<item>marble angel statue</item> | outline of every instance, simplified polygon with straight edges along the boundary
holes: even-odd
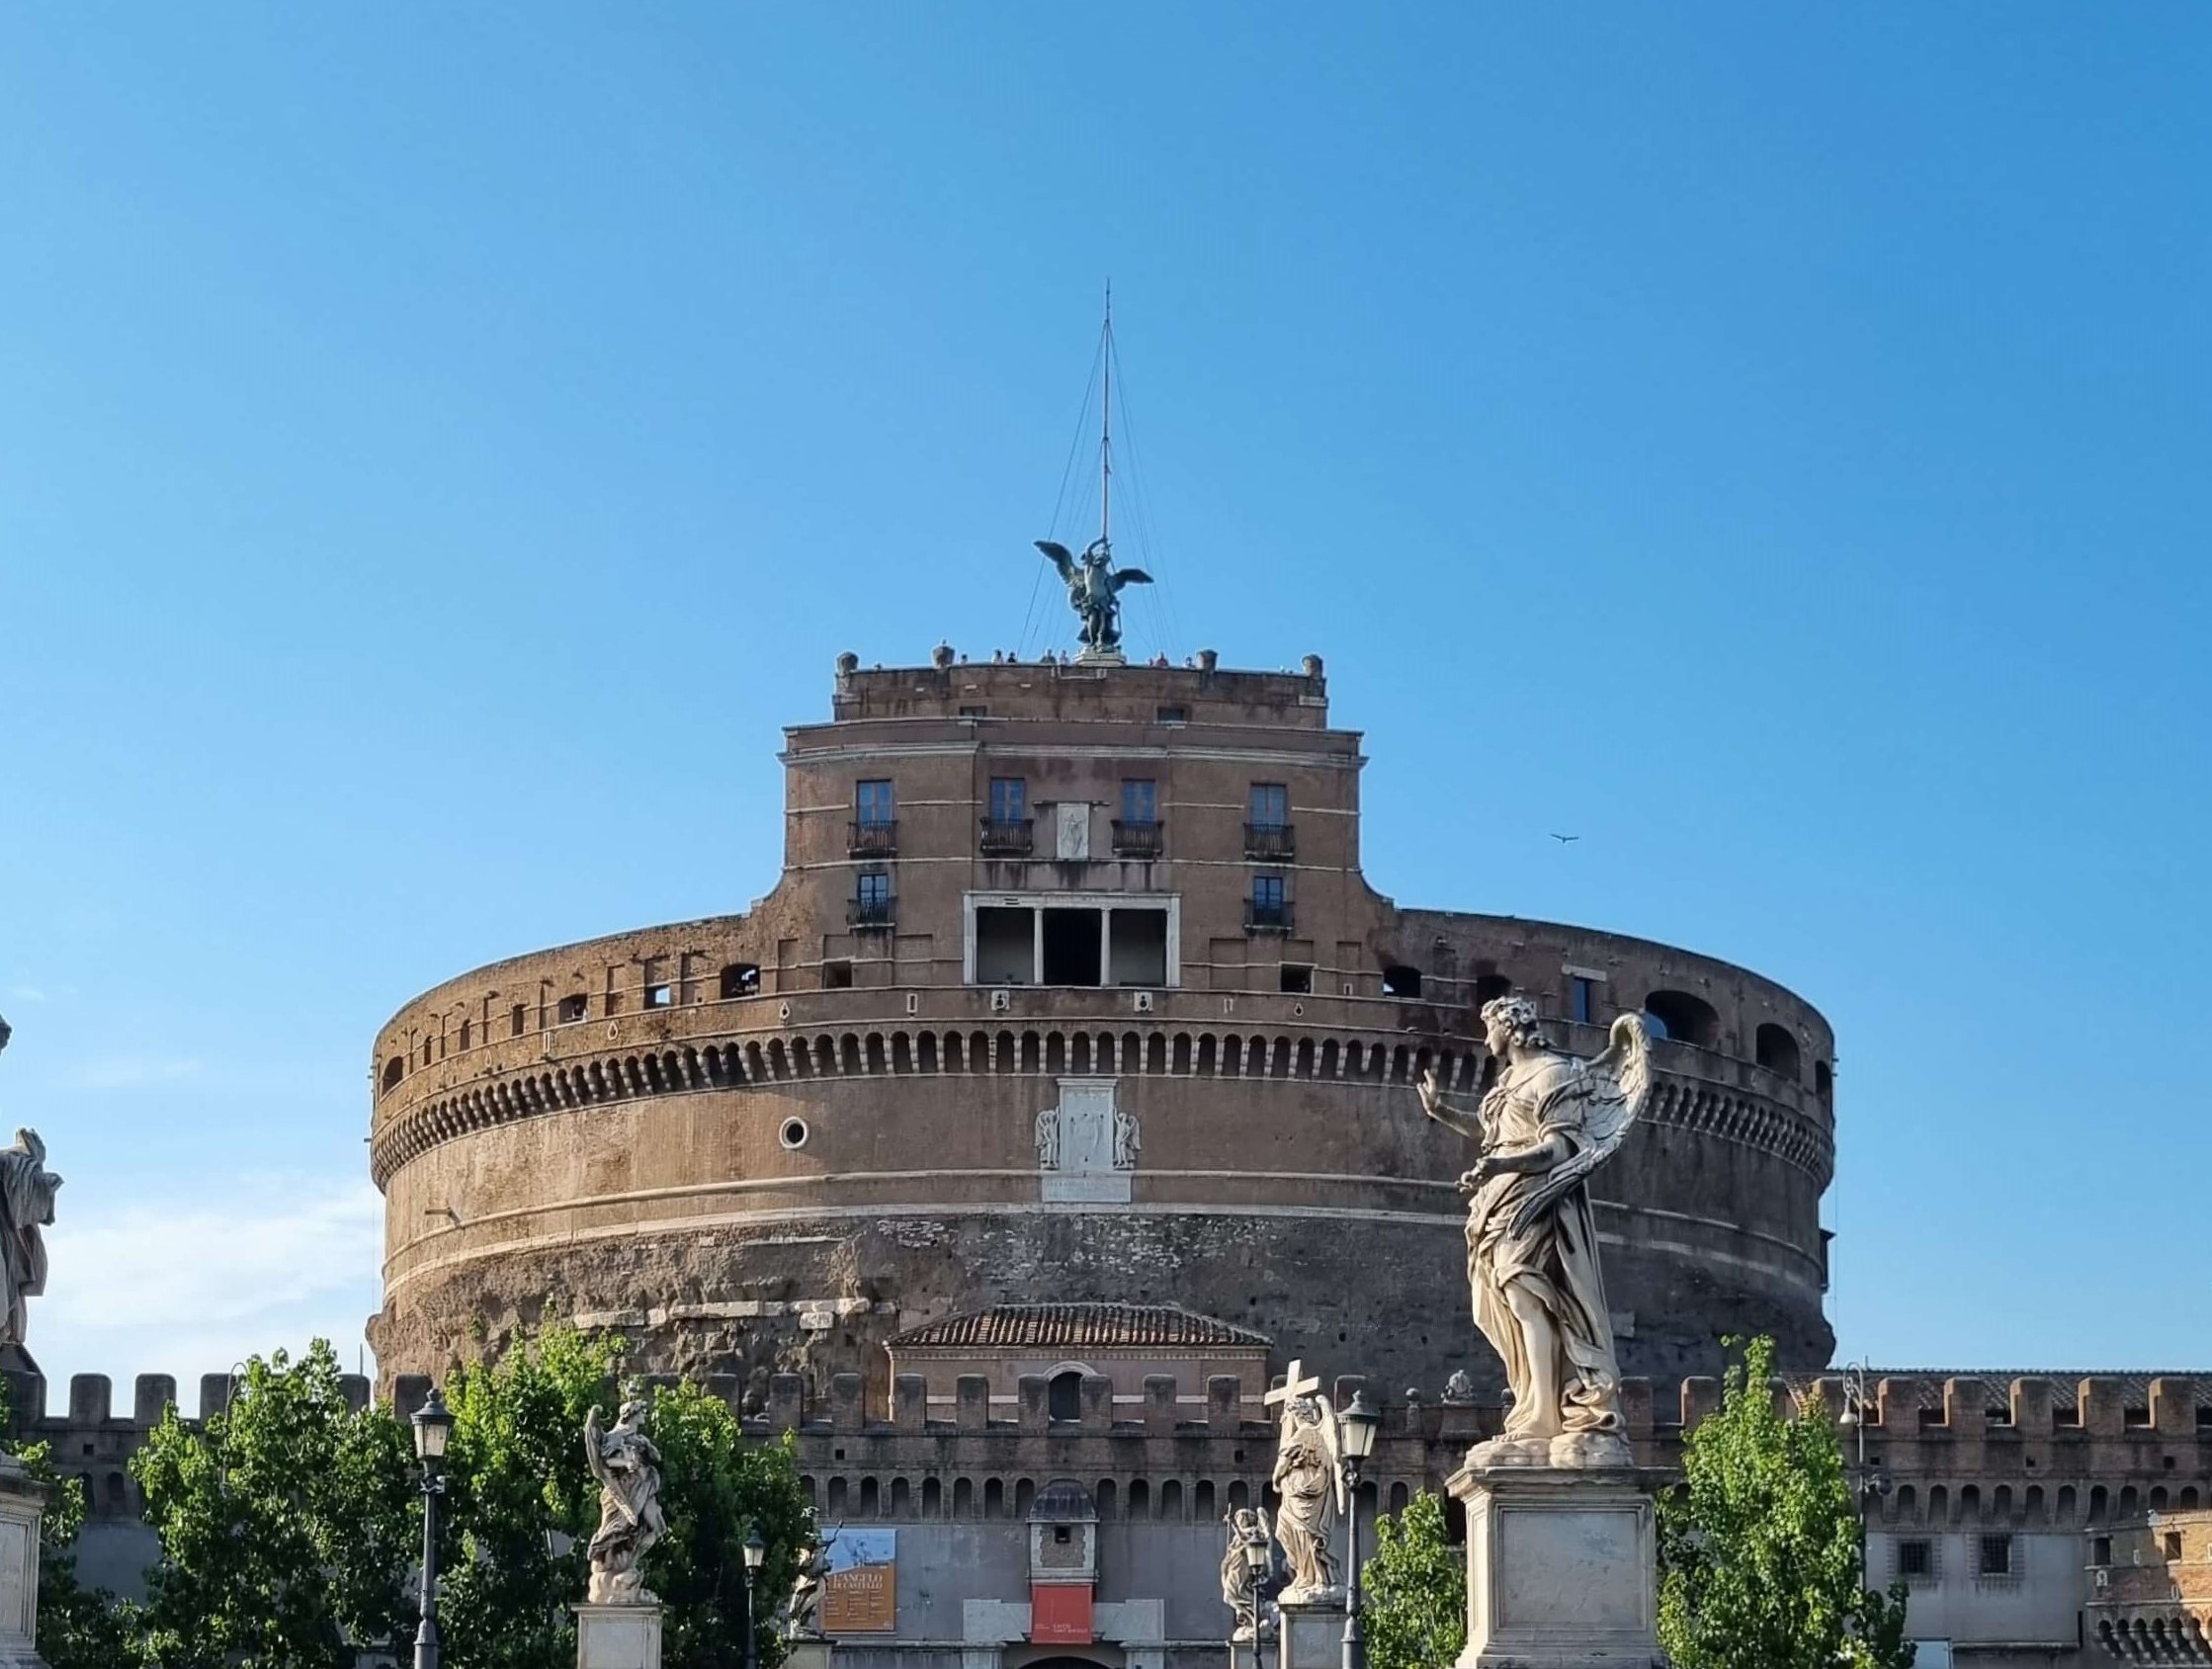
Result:
[[[788,1639],[821,1639],[819,1613],[824,1583],[829,1567],[829,1551],[838,1539],[842,1525],[824,1533],[810,1534],[802,1551],[801,1560],[786,1614],[785,1634]]]
[[[32,1365],[22,1351],[27,1332],[28,1298],[43,1293],[47,1275],[47,1255],[42,1231],[54,1223],[56,1195],[63,1178],[45,1169],[46,1149],[36,1129],[22,1128],[11,1146],[0,1148],[0,1365],[29,1369]],[[0,1019],[0,1050],[4,1050],[13,1032],[4,1019]]]
[[[1585,1060],[1548,1045],[1533,1002],[1517,993],[1488,1002],[1481,1011],[1493,1060],[1492,1081],[1474,1112],[1437,1083],[1432,1069],[1418,1087],[1424,1112],[1479,1143],[1477,1162],[1459,1180],[1470,1201],[1466,1234],[1475,1322],[1501,1358],[1514,1399],[1501,1436],[1470,1451],[1469,1463],[1573,1466],[1627,1464],[1631,1459],[1618,1403],[1619,1373],[1586,1179],[1619,1148],[1652,1084],[1647,1035],[1641,1017],[1629,1013],[1614,1021],[1605,1052]]]
[[[1220,1570],[1223,1600],[1234,1617],[1232,1640],[1245,1640],[1264,1637],[1272,1632],[1266,1589],[1272,1576],[1273,1529],[1264,1508],[1232,1508],[1223,1521],[1229,1532]],[[1269,1549],[1260,1581],[1255,1584],[1246,1549],[1256,1544]]]
[[[660,1503],[659,1452],[641,1429],[647,1406],[642,1400],[626,1400],[613,1427],[603,1429],[596,1405],[587,1415],[584,1437],[588,1467],[601,1488],[601,1521],[588,1545],[589,1572],[588,1601],[595,1605],[648,1604],[655,1598],[643,1586],[642,1563],[645,1553],[665,1536],[666,1526]]]
[[[1335,1413],[1314,1395],[1286,1396],[1282,1405],[1280,1444],[1271,1481],[1280,1495],[1273,1529],[1289,1568],[1290,1582],[1280,1598],[1290,1604],[1333,1598],[1340,1593],[1338,1557],[1329,1544],[1346,1505]]]

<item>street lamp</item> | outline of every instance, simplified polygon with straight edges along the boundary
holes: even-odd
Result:
[[[1256,1527],[1242,1539],[1241,1549],[1251,1604],[1252,1655],[1253,1669],[1262,1669],[1262,1606],[1264,1602],[1264,1586],[1271,1573],[1273,1555],[1270,1538]]]
[[[1360,1476],[1365,1460],[1372,1455],[1381,1423],[1380,1412],[1362,1387],[1339,1417],[1340,1449],[1346,1496],[1347,1547],[1346,1621],[1343,1633],[1341,1669],[1365,1669],[1366,1661],[1360,1610],[1360,1571],[1357,1512]]]
[[[766,1548],[756,1524],[749,1532],[742,1550],[745,1573],[745,1669],[757,1669],[757,1649],[754,1594],[757,1577],[765,1558]]]
[[[1844,1407],[1840,1417],[1841,1424],[1855,1432],[1854,1486],[1859,1532],[1860,1578],[1864,1587],[1866,1570],[1868,1509],[1890,1490],[1889,1478],[1877,1467],[1869,1468],[1867,1453],[1867,1427],[1877,1406],[1870,1389],[1871,1367],[1863,1360],[1844,1367]]]
[[[435,1617],[437,1582],[436,1505],[445,1488],[444,1463],[454,1419],[435,1385],[412,1419],[416,1453],[422,1468],[421,1488],[424,1498],[424,1538],[420,1589],[420,1620],[415,1646],[415,1669],[440,1669],[441,1647]]]

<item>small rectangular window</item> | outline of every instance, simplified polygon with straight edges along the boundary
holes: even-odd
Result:
[[[853,969],[850,960],[830,960],[822,963],[821,984],[823,989],[847,989],[853,986]]]
[[[516,1004],[511,1011],[511,1036],[522,1037],[527,1030],[527,1004]]]
[[[1569,980],[1570,1014],[1574,1021],[1584,1024],[1594,1023],[1596,1011],[1595,994],[1595,981],[1583,976],[1572,975]]]
[[[2091,1563],[2100,1566],[2109,1566],[2112,1561],[2112,1539],[2108,1536],[2100,1536],[2093,1539]]]
[[[725,1000],[747,997],[758,994],[760,983],[759,965],[746,962],[737,962],[723,966],[721,975],[721,996]]]
[[[1250,789],[1249,821],[1255,829],[1281,829],[1287,825],[1289,818],[1287,786],[1275,784],[1253,784]]]
[[[1274,876],[1259,876],[1252,878],[1252,900],[1256,909],[1280,912],[1285,898],[1283,877]]]
[[[961,718],[972,719],[979,719],[987,716],[987,708],[983,706],[964,705],[958,708],[958,714]]]
[[[1907,1578],[1926,1578],[1932,1574],[1931,1543],[1924,1539],[1904,1539],[1896,1543],[1896,1569],[1899,1576]]]
[[[2177,1531],[2163,1532],[2163,1557],[2169,1561],[2180,1561],[2183,1555],[2182,1535]]]
[[[995,824],[1008,824],[1020,822],[1026,818],[1026,784],[1023,778],[991,778],[989,786],[989,820]]]
[[[1122,798],[1122,819],[1126,824],[1150,825],[1156,821],[1156,782],[1150,779],[1126,779],[1121,783]]]
[[[643,1006],[647,1009],[655,1009],[670,1006],[672,999],[671,985],[665,982],[645,986],[643,992]]]
[[[588,997],[583,994],[574,994],[560,998],[556,1010],[556,1018],[559,1024],[571,1024],[583,1021],[588,1016]]]
[[[1986,1576],[2003,1576],[2012,1574],[2012,1538],[2008,1535],[1985,1535],[1979,1538],[1979,1574]]]
[[[1422,989],[1422,977],[1419,969],[1403,965],[1391,965],[1385,967],[1383,974],[1383,988],[1385,996],[1409,997],[1419,997]]]
[[[857,822],[863,828],[881,828],[890,826],[895,819],[893,783],[887,780],[861,781],[856,786],[855,809]]]
[[[1287,994],[1305,995],[1311,994],[1313,987],[1313,969],[1310,965],[1286,963],[1280,969],[1281,991]]]
[[[1161,706],[1157,709],[1156,721],[1162,724],[1183,724],[1188,722],[1188,710],[1185,706]]]

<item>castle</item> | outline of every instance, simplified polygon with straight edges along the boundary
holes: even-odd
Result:
[[[370,1165],[387,1203],[383,1307],[370,1325],[383,1376],[405,1409],[448,1368],[552,1313],[622,1330],[641,1371],[703,1377],[763,1432],[793,1430],[820,1520],[879,1531],[893,1567],[883,1611],[839,1628],[838,1656],[881,1669],[1011,1669],[1062,1656],[1109,1669],[1220,1664],[1222,1513],[1264,1497],[1274,1449],[1265,1392],[1291,1359],[1332,1367],[1391,1410],[1360,1495],[1363,1518],[1435,1487],[1500,1419],[1496,1364],[1468,1320],[1458,1176],[1472,1154],[1418,1109],[1420,1077],[1472,1090],[1486,1062],[1475,1009],[1511,989],[1534,997],[1562,1043],[1591,1054],[1617,1013],[1643,1013],[1657,1042],[1649,1109],[1592,1189],[1638,1458],[1663,1465],[1716,1395],[1722,1334],[1772,1333],[1793,1394],[1853,1415],[1853,1460],[1870,1488],[1869,1579],[1912,1585],[1912,1633],[1984,1669],[2082,1661],[2091,1538],[2116,1520],[2212,1504],[2212,1376],[1827,1375],[1827,1245],[1818,1214],[1835,1153],[1833,1035],[1809,1003],[1757,974],[1691,952],[1586,928],[1396,905],[1360,868],[1360,735],[1331,727],[1321,661],[1290,674],[1126,664],[1109,648],[1074,660],[969,662],[941,648],[927,666],[872,670],[839,658],[829,719],[786,731],[783,876],[750,910],[524,955],[447,981],[405,1005],[377,1035]],[[132,1420],[110,1419],[105,1381],[74,1383],[68,1416],[42,1422],[119,1535],[134,1505],[119,1462],[172,1391],[142,1378]]]

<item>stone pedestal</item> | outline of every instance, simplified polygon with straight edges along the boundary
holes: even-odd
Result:
[[[785,1669],[831,1669],[833,1642],[826,1637],[801,1637],[787,1640]]]
[[[1267,1654],[1275,1660],[1276,1669],[1341,1669],[1345,1609],[1340,1595],[1302,1602],[1283,1602],[1279,1604],[1280,1622],[1273,1651]]]
[[[656,1603],[613,1605],[581,1604],[573,1608],[577,1620],[578,1669],[661,1669],[662,1608]]]
[[[36,1649],[37,1607],[40,1569],[40,1532],[45,1505],[45,1492],[13,1457],[0,1456],[0,1669],[46,1669]]]
[[[1448,1482],[1449,1493],[1466,1505],[1468,1575],[1468,1639],[1456,1669],[1665,1669],[1656,1635],[1657,1548],[1655,1503],[1633,1468],[1570,1468],[1464,1465]]]

